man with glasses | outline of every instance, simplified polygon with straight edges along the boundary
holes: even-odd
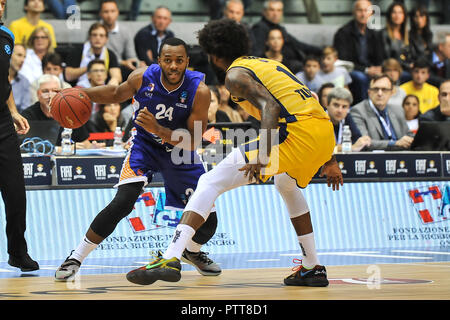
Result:
[[[50,110],[50,102],[51,100],[61,88],[61,83],[58,77],[53,75],[45,74],[38,79],[38,89],[37,93],[38,97],[38,101],[34,104],[24,110],[21,115],[29,121],[55,121],[52,116]],[[87,148],[91,145],[88,139],[89,133],[86,125],[76,129],[73,129],[72,136],[73,141],[82,143],[78,146]],[[61,141],[61,134],[63,129],[61,126],[57,140],[56,145],[60,145]]]
[[[408,126],[402,109],[393,107],[387,104],[393,92],[393,82],[385,73],[374,77],[369,83],[368,98],[359,103],[351,108],[350,113],[359,130],[363,136],[369,136],[371,139],[371,144],[367,148],[370,150],[396,150],[409,149],[413,139],[408,133]]]
[[[106,84],[107,76],[107,72],[104,60],[96,59],[91,61],[88,65],[87,75],[89,80],[90,88],[94,87],[101,86]],[[92,109],[92,113],[95,113],[99,111],[99,108],[100,104],[96,103],[92,103],[93,107]]]
[[[56,48],[57,45],[54,30],[52,25],[42,20],[41,17],[42,11],[43,13],[45,9],[44,0],[24,0],[24,6],[25,16],[19,19],[12,21],[9,28],[13,33],[15,37],[16,44],[26,44],[29,37],[32,33],[37,27],[44,27],[48,29],[51,35],[52,47]]]

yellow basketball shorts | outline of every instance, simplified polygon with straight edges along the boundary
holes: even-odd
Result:
[[[324,163],[331,159],[335,145],[335,140],[333,126],[330,120],[310,117],[311,118],[302,118],[290,123],[280,123],[278,131],[279,136],[278,143],[272,147],[269,164],[261,170],[261,181],[267,181],[271,176],[282,173],[286,173],[297,181],[297,185],[302,188],[306,187],[314,176]],[[258,155],[260,136],[256,139],[248,142],[240,146],[241,151],[245,156],[246,163],[254,163],[255,159]]]

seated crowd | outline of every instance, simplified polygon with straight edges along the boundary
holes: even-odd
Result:
[[[244,22],[244,6],[241,0],[228,0],[222,15],[244,25],[251,39],[251,55],[280,61],[303,83],[318,96],[319,101],[327,111],[335,128],[337,151],[341,150],[343,125],[348,125],[352,133],[352,151],[386,150],[408,150],[422,121],[450,121],[450,32],[439,32],[433,41],[429,15],[425,7],[418,7],[408,12],[402,1],[393,1],[386,11],[386,26],[379,31],[369,27],[371,0],[356,0],[353,6],[353,19],[336,31],[332,43],[322,48],[302,42],[288,31],[281,23],[283,16],[283,0],[265,0],[261,19],[251,26]],[[159,47],[165,38],[177,36],[169,28],[172,20],[171,11],[165,6],[156,7],[152,15],[150,24],[135,32],[122,27],[119,21],[119,7],[116,0],[101,0],[99,12],[100,21],[90,25],[87,41],[66,54],[59,51],[52,25],[40,19],[44,8],[44,0],[24,0],[25,16],[10,23],[9,27],[15,36],[16,44],[11,58],[10,81],[18,110],[29,120],[53,121],[47,105],[57,89],[75,87],[92,87],[107,84],[121,84],[134,69],[156,63]],[[73,139],[84,147],[91,147],[90,133],[114,132],[117,126],[124,131],[129,130],[133,112],[130,100],[122,105],[94,105],[91,120],[80,129],[74,130]],[[209,123],[226,122],[251,122],[253,127],[258,128],[258,121],[231,101],[229,92],[214,74],[199,67],[206,75],[205,81],[211,91],[211,104],[208,116]]]

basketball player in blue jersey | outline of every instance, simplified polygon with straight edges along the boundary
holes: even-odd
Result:
[[[183,210],[190,195],[194,192],[199,178],[205,171],[195,150],[200,142],[207,125],[208,110],[210,103],[210,91],[203,81],[205,76],[199,72],[187,70],[189,61],[185,42],[177,38],[165,39],[161,46],[158,64],[151,65],[147,68],[140,68],[131,73],[126,82],[118,86],[108,85],[83,90],[93,102],[105,104],[123,102],[133,98],[135,132],[133,136],[131,145],[123,164],[116,194],[111,203],[98,214],[91,224],[84,238],[56,271],[55,276],[56,281],[68,281],[73,280],[83,261],[98,245],[113,232],[119,221],[130,213],[143,188],[150,182],[155,171],[163,175],[166,194],[165,207],[174,210]],[[192,265],[204,276],[215,276],[221,273],[221,268],[199,249],[214,235],[217,225],[217,217],[215,212],[211,212],[210,218],[198,231],[183,254],[183,260]],[[175,151],[181,159],[189,160],[184,162],[172,161],[172,155]],[[194,135],[194,123],[201,124],[201,133]]]
[[[274,60],[249,56],[249,39],[245,28],[232,20],[222,19],[209,22],[199,33],[199,43],[215,66],[225,72],[225,85],[230,92],[232,99],[253,116],[261,121],[260,136],[235,149],[213,169],[202,175],[195,191],[185,208],[182,218],[175,231],[175,236],[163,255],[145,266],[131,271],[126,276],[130,282],[144,285],[153,283],[158,280],[171,281],[179,281],[181,272],[180,258],[187,244],[207,219],[217,197],[227,191],[253,182],[266,181],[273,175],[275,187],[282,197],[284,201],[299,242],[303,258],[300,265],[294,268],[295,272],[284,279],[285,285],[323,287],[329,284],[325,266],[321,265],[317,256],[309,208],[300,188],[306,188],[314,175],[321,169],[321,176],[326,175],[328,184],[335,191],[343,182],[342,175],[333,153],[335,143],[333,127],[329,117],[307,87],[299,80],[282,64]]]

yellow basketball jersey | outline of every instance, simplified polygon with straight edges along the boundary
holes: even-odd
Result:
[[[298,120],[303,117],[310,118],[309,117],[330,119],[320,104],[312,95],[309,89],[284,65],[276,61],[269,59],[250,56],[244,56],[235,60],[228,69],[239,67],[249,70],[257,81],[265,87],[279,104],[281,108],[279,118],[279,122],[290,122]],[[239,97],[231,96],[232,100],[237,103],[248,113],[260,121],[261,118],[261,111],[248,101]]]

